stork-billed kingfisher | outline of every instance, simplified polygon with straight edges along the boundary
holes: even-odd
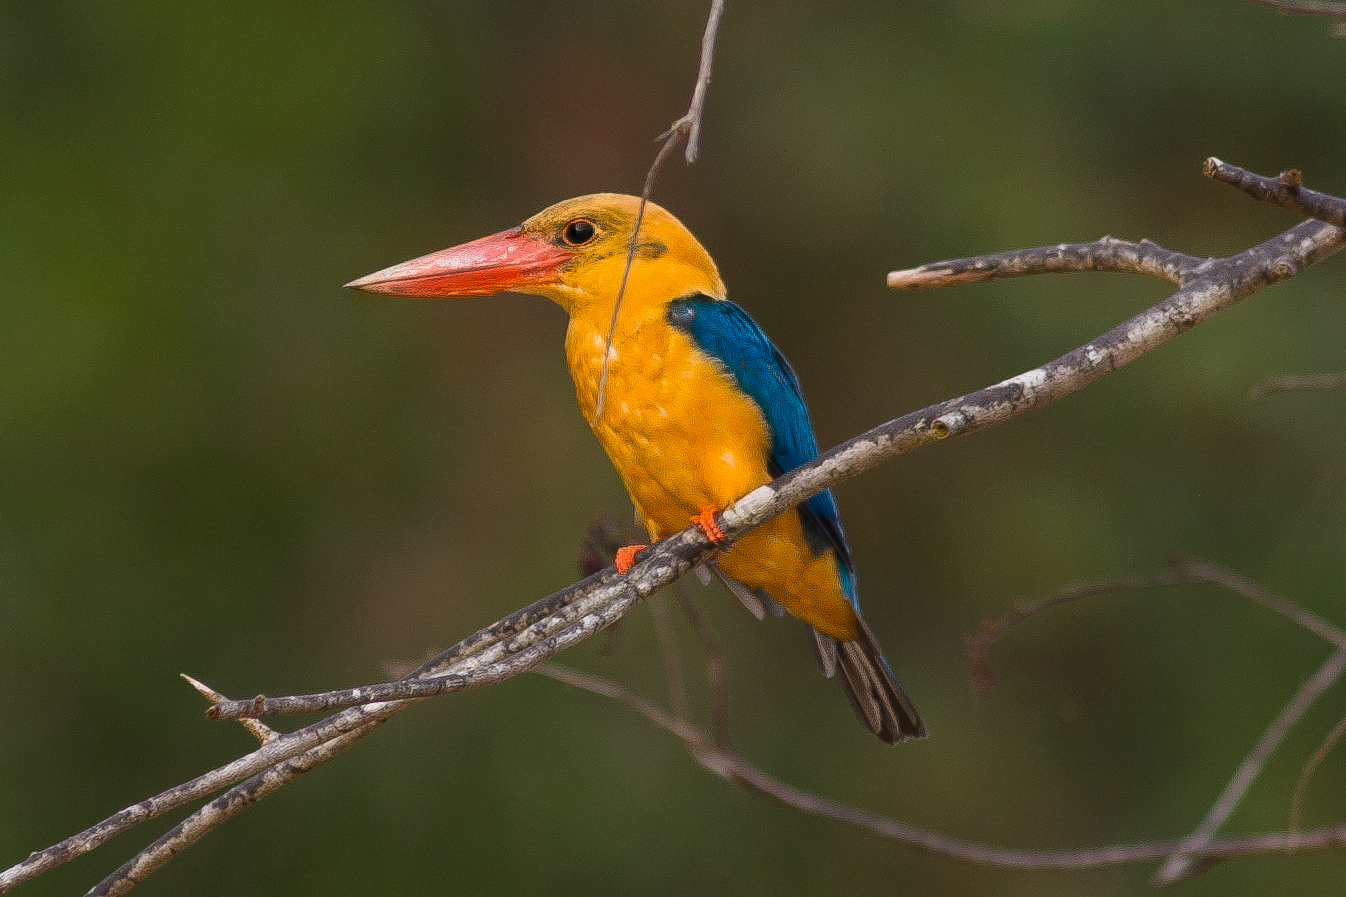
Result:
[[[680,221],[653,202],[646,205],[610,345],[609,332],[641,199],[620,194],[596,194],[559,202],[514,228],[385,269],[346,285],[366,292],[425,298],[483,296],[505,291],[539,294],[559,304],[570,316],[564,349],[582,412],[616,468],[653,541],[696,523],[715,543],[724,539],[713,515],[747,493],[817,456],[817,444],[794,370],[753,319],[728,297],[713,259]],[[726,585],[756,616],[783,608],[812,626],[817,657],[825,676],[838,670],[859,721],[888,744],[926,736],[926,727],[881,654],[878,643],[859,614],[854,566],[830,489],[744,535],[713,563]],[[629,571],[640,545],[618,552],[618,572]],[[600,414],[599,389],[606,354],[608,368]]]

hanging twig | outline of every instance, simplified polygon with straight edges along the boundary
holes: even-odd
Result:
[[[664,163],[684,138],[687,142],[685,157],[687,164],[692,165],[699,156],[700,137],[705,104],[713,66],[714,51],[724,7],[724,0],[713,0],[702,39],[700,60],[696,82],[688,111],[657,139],[663,142],[646,176],[632,233],[628,246],[622,275],[605,343],[605,349],[597,393],[596,407],[591,423],[597,425],[604,407],[605,386],[608,376],[611,346],[636,249],[646,207],[651,197],[656,179]]]

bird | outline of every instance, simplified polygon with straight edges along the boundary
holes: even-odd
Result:
[[[345,285],[369,293],[418,298],[480,297],[507,291],[545,296],[569,314],[564,350],[581,411],[616,469],[652,542],[695,524],[721,549],[710,565],[737,598],[759,619],[783,609],[811,626],[819,669],[831,679],[837,672],[861,725],[890,745],[928,735],[927,727],[895,676],[859,610],[854,564],[832,492],[826,489],[728,545],[714,516],[734,501],[818,455],[817,444],[796,372],[745,309],[730,300],[714,260],[688,229],[663,207],[626,194],[599,193],[561,201],[507,230],[389,267]],[[617,571],[627,574],[645,545],[632,545],[617,551]]]

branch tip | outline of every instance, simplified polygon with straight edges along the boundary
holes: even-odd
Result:
[[[218,692],[197,679],[185,673],[179,673],[180,677],[190,685],[202,696],[212,704],[212,710],[214,705],[228,699],[224,695]],[[207,713],[209,717],[210,710],[208,709]]]

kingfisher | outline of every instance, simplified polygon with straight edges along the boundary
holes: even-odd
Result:
[[[787,611],[812,627],[814,649],[821,671],[830,678],[838,673],[860,724],[890,745],[927,735],[927,728],[881,653],[880,646],[859,613],[854,565],[831,490],[821,492],[727,545],[715,514],[759,486],[813,459],[819,451],[797,376],[786,358],[742,307],[729,300],[715,262],[689,230],[662,206],[628,195],[600,193],[562,201],[505,231],[402,263],[351,282],[346,287],[372,293],[421,298],[476,297],[508,291],[540,295],[560,305],[570,315],[564,349],[581,411],[616,469],[653,542],[694,524],[722,549],[710,566],[754,616]],[[632,545],[617,552],[617,571],[626,575],[645,545]]]

